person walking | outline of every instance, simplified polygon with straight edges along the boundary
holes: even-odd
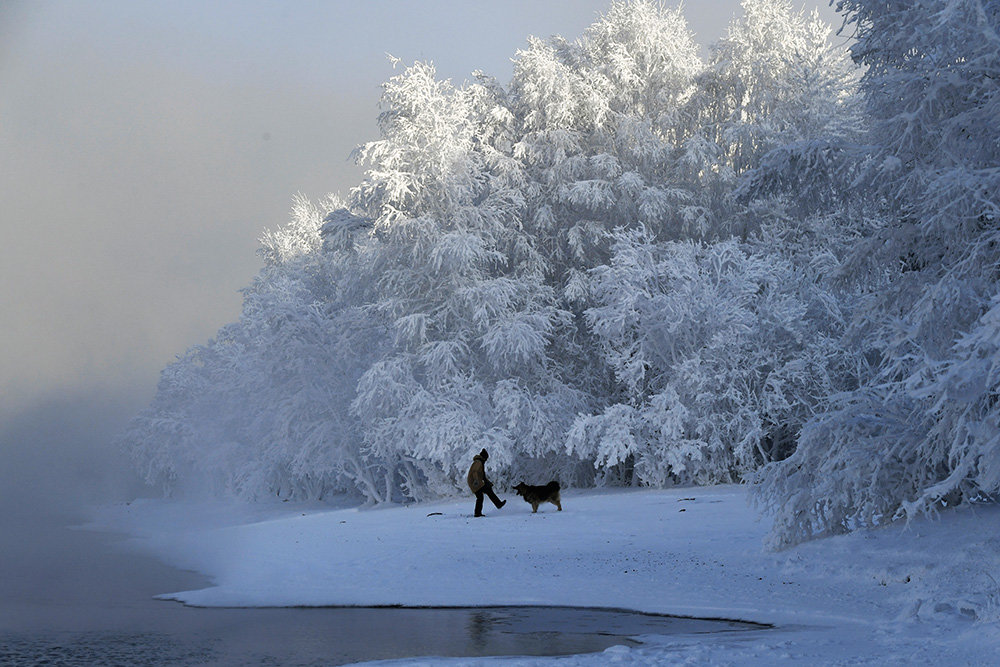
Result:
[[[466,477],[470,489],[476,496],[475,510],[474,517],[483,517],[482,511],[484,494],[489,497],[498,510],[505,505],[506,500],[500,500],[494,492],[492,483],[485,475],[485,463],[489,456],[487,451],[484,447],[481,452],[473,457],[473,462]]]

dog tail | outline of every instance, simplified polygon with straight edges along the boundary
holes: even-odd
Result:
[[[559,482],[555,480],[549,482],[547,486],[555,491],[560,491],[561,489]]]

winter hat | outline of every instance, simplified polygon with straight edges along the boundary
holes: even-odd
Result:
[[[484,461],[488,459],[489,455],[486,449],[484,448],[483,448],[479,455]]]

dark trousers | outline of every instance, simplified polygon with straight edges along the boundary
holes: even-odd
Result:
[[[487,481],[481,489],[475,493],[476,499],[474,516],[481,516],[482,514],[484,495],[488,496],[495,506],[499,509],[503,504],[494,492],[492,483]]]

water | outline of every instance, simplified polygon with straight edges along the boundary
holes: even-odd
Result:
[[[203,610],[187,608],[180,612],[192,622],[163,624],[150,622],[143,628],[74,631],[68,630],[11,633],[0,637],[0,664],[105,665],[334,665],[367,660],[423,656],[556,655],[595,652],[617,644],[638,645],[629,635],[648,633],[664,634],[745,630],[746,626],[661,617],[635,617],[621,612],[551,608],[458,609],[291,609]]]
[[[360,661],[418,656],[553,655],[596,652],[617,644],[636,645],[634,637],[645,634],[701,633],[753,629],[749,624],[666,617],[608,610],[533,607],[477,608],[318,608],[216,609],[194,608],[152,598],[155,593],[201,587],[209,583],[197,574],[175,570],[145,557],[115,547],[113,536],[32,523],[30,540],[9,540],[0,558],[0,664],[27,665],[334,665]]]
[[[643,634],[705,633],[748,629],[745,625],[688,619],[637,615],[612,611],[559,608],[442,609],[345,608],[289,609],[197,609],[178,607],[175,619],[147,618],[121,629],[42,630],[8,633],[0,637],[0,664],[117,665],[255,665],[333,665],[368,660],[422,656],[553,655],[596,652],[617,644],[638,645],[632,636]]]

